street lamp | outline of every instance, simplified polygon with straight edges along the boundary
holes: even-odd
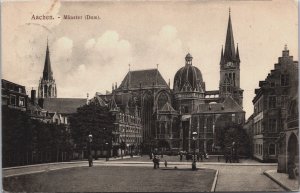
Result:
[[[194,131],[192,134],[192,138],[194,142],[194,153],[192,165],[192,170],[196,170],[196,158],[195,160],[196,156],[196,138],[197,140],[196,136],[197,138],[197,132]]]
[[[92,161],[93,161],[91,153],[91,145],[93,138],[92,134],[91,133],[88,135],[89,145],[89,158],[88,156],[89,163],[89,167],[93,166],[92,165]]]
[[[109,151],[108,153],[109,149],[109,145],[108,144],[110,143],[107,142],[105,143],[106,147],[106,151],[107,149],[106,154],[106,161],[110,160],[109,159]]]

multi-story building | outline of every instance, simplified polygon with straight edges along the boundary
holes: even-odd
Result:
[[[261,161],[277,161],[278,149],[276,142],[280,134],[283,130],[284,124],[284,120],[286,116],[286,104],[291,86],[290,85],[290,70],[297,62],[293,61],[293,57],[289,55],[289,52],[286,46],[282,53],[282,57],[279,57],[278,62],[274,65],[274,69],[269,73],[265,80],[259,82],[259,88],[255,90],[255,96],[253,100],[254,107],[253,122],[253,157]]]
[[[9,108],[16,109],[22,111],[26,111],[27,107],[27,102],[28,96],[26,93],[26,91],[25,86],[20,85],[9,81],[4,79],[2,79],[2,106],[6,106]]]
[[[114,95],[103,95],[97,92],[95,96],[91,101],[95,102],[96,101],[98,105],[105,106],[109,106],[109,115],[113,117],[113,125],[112,136],[113,134],[112,141],[112,155],[117,155],[133,153],[137,153],[140,151],[140,147],[142,140],[142,130],[140,110],[136,105],[132,107],[134,105],[122,105],[121,103],[117,103]]]
[[[288,73],[288,84],[290,88],[288,93],[288,96],[285,109],[286,109],[286,117],[283,118],[284,122],[283,126],[284,130],[280,134],[278,142],[279,149],[278,156],[278,172],[283,172],[288,173],[289,167],[293,168],[294,165],[299,170],[299,112],[298,107],[299,109],[298,102],[298,84],[299,80],[298,75],[298,62],[291,62],[293,58],[290,58],[290,63],[291,63],[287,69]]]

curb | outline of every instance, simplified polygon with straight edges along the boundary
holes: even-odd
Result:
[[[2,168],[2,170],[6,170],[19,169],[32,167],[36,167],[49,165],[66,164],[72,164],[85,163],[88,161],[86,160],[79,160],[77,161],[60,162],[43,163],[39,164],[35,164],[22,166],[18,166]],[[123,160],[121,158],[111,158],[109,161]],[[123,159],[127,159],[131,157],[125,157],[124,155]],[[102,160],[98,160],[99,162],[101,161],[108,162],[104,160],[106,159]],[[137,157],[139,156],[134,156],[134,158]],[[96,161],[95,159],[94,161]]]
[[[279,181],[274,178],[266,171],[264,171],[263,174],[270,178],[272,180],[280,186],[286,191],[294,191],[292,190],[288,187],[287,187],[284,185]]]
[[[217,182],[219,171],[220,170],[217,170],[215,175],[214,179],[210,193],[211,192],[215,192]]]

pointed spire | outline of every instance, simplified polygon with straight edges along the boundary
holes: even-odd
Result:
[[[115,96],[113,95],[111,100],[110,107],[110,111],[114,111],[118,109],[116,108],[118,108],[116,103],[115,100]]]
[[[44,67],[43,74],[43,79],[46,80],[53,80],[53,73],[51,67],[50,56],[48,42],[48,37],[47,39],[47,43],[46,54]]]
[[[239,51],[238,46],[238,42],[237,44],[236,55],[236,59],[239,63],[240,62]]]
[[[231,19],[231,11],[229,7],[229,15],[227,31],[226,38],[225,47],[224,56],[225,62],[231,61],[231,62],[235,60],[235,50],[233,34]]]
[[[223,44],[222,46],[221,52],[220,63],[222,66],[224,58],[223,48]]]

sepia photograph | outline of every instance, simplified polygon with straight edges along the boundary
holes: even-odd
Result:
[[[2,0],[1,5],[1,128],[2,190],[6,192],[299,192],[299,118],[298,95],[298,0],[153,0],[149,1],[135,0],[116,1],[112,0],[92,0],[88,1],[66,0]]]

